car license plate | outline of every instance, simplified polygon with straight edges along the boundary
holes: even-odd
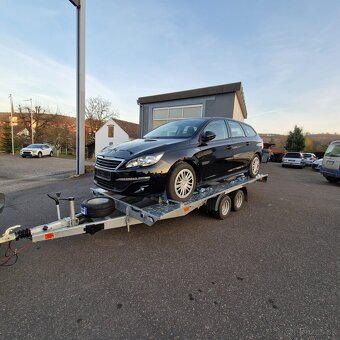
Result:
[[[326,164],[331,165],[335,164],[334,163],[334,161],[332,161],[328,160]]]
[[[97,177],[104,180],[110,181],[111,179],[111,175],[109,171],[102,170],[100,169],[96,169],[96,177]]]

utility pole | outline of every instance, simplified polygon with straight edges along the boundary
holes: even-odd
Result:
[[[12,94],[9,95],[9,96],[11,107],[11,133],[12,149],[12,155],[14,155],[14,141],[13,124],[13,116],[14,112],[13,101]]]
[[[34,144],[33,128],[33,117],[32,102],[32,98],[28,99],[23,101],[30,101],[30,112],[31,128],[31,143]]]
[[[76,171],[77,175],[85,174],[85,12],[86,0],[69,0],[77,9],[77,135],[76,158],[77,165],[76,166]]]

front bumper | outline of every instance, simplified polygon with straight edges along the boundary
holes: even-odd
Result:
[[[122,195],[133,196],[140,196],[155,195],[163,193],[165,189],[166,179],[169,168],[164,162],[161,161],[153,166],[127,169],[109,170],[110,169],[95,166],[94,183],[99,187],[109,191],[118,193]]]
[[[20,151],[20,155],[26,157],[38,157],[38,152],[34,153],[31,151]]]

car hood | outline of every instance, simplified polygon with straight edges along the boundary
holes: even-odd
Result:
[[[37,151],[42,149],[39,148],[26,148],[28,147],[24,148],[23,147],[22,151]]]
[[[98,156],[104,156],[122,158],[126,160],[130,159],[146,154],[150,154],[155,153],[162,152],[168,149],[170,145],[175,145],[176,143],[176,148],[180,146],[188,143],[188,139],[137,139],[132,141],[124,143],[114,147],[108,147],[104,150],[99,153]]]

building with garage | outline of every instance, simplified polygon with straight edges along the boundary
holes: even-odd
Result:
[[[225,117],[243,121],[247,116],[247,111],[241,82],[234,83],[183,91],[142,97],[138,98],[138,103],[140,107],[140,131],[142,136],[154,128],[169,121],[187,118],[198,117]]]
[[[96,132],[95,137],[95,155],[97,155],[104,147],[109,146],[116,146],[122,143],[135,139],[139,137],[139,125],[135,123],[122,120],[113,118],[115,119],[110,119]]]

